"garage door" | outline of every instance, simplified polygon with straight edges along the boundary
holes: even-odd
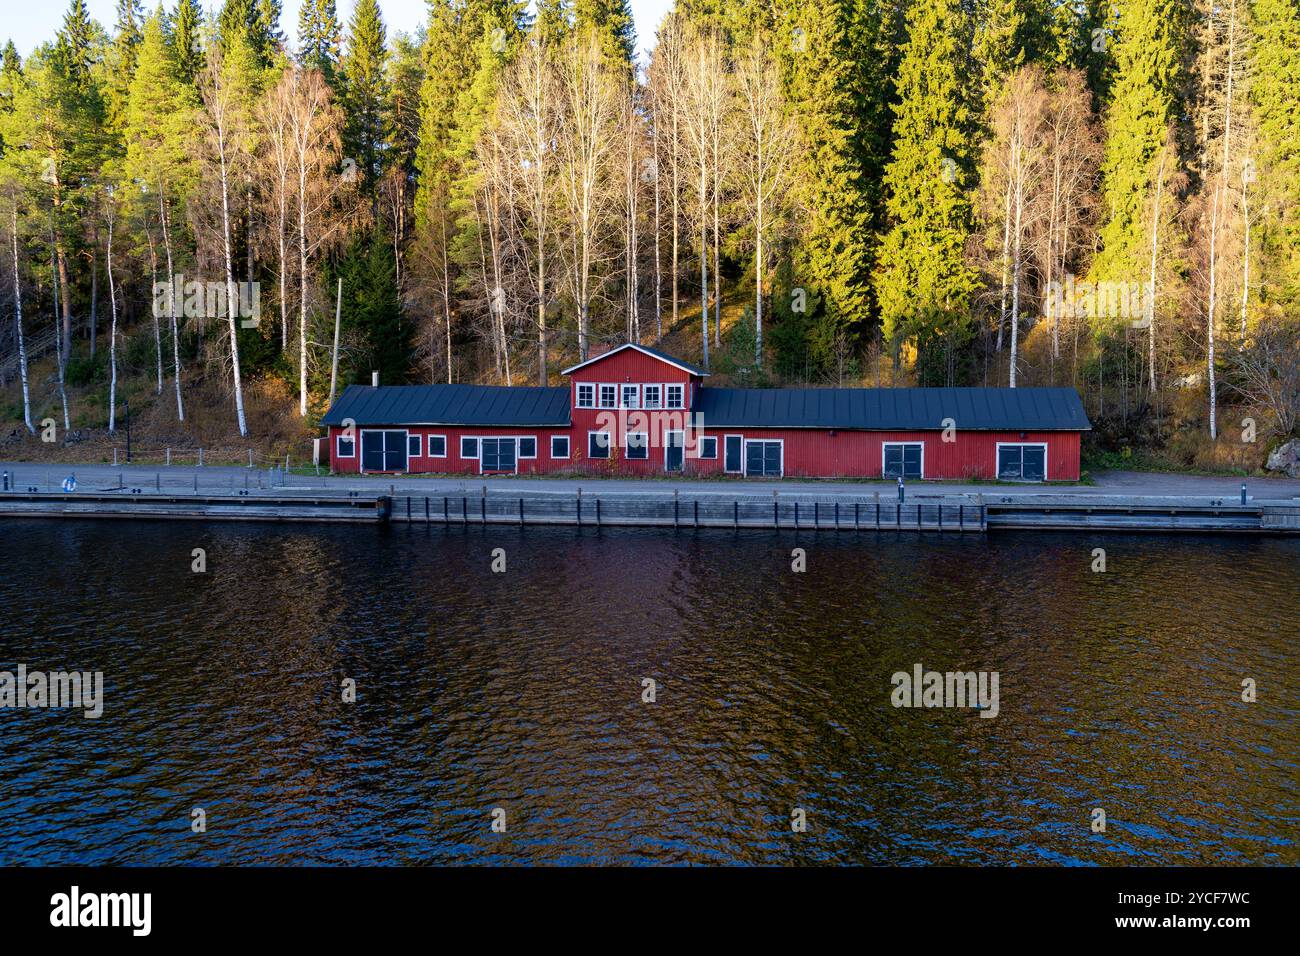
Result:
[[[884,445],[883,476],[889,478],[922,479],[922,443],[888,443]]]
[[[999,480],[1018,481],[1045,481],[1045,468],[1046,446],[1039,444],[1005,444],[998,447],[998,476]]]
[[[483,438],[481,442],[481,472],[514,472],[516,468],[516,438]]]
[[[362,430],[361,435],[362,457],[362,467],[363,471],[382,472],[401,472],[407,470],[407,432],[403,430]]]
[[[746,474],[751,476],[780,477],[782,473],[782,452],[783,444],[779,441],[746,441]]]

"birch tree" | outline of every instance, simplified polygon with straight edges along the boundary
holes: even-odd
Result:
[[[341,149],[341,115],[319,70],[298,68],[289,70],[288,79],[292,87],[288,117],[297,235],[299,289],[298,358],[299,415],[306,418],[308,407],[308,320],[311,289],[311,264],[318,254],[342,238],[355,221],[357,214],[355,181],[343,169]]]
[[[578,352],[581,360],[588,358],[591,332],[591,313],[596,267],[606,254],[602,231],[609,208],[618,145],[614,132],[619,124],[619,88],[616,77],[611,74],[596,38],[588,32],[567,40],[560,58],[559,85],[562,104],[558,136],[562,187],[566,207],[571,278],[578,315]]]
[[[739,135],[736,149],[745,199],[754,216],[755,297],[755,365],[761,367],[763,352],[763,291],[767,251],[765,240],[779,211],[779,198],[787,191],[799,141],[798,129],[787,114],[776,65],[761,38],[756,37],[736,65],[736,90],[738,101]]]
[[[201,200],[210,237],[215,239],[216,253],[223,267],[226,292],[225,309],[229,335],[229,356],[238,429],[241,437],[248,436],[240,364],[236,308],[239,300],[234,276],[232,203],[242,172],[248,161],[249,113],[250,91],[246,83],[252,54],[242,36],[237,35],[224,44],[211,44],[208,49],[207,61],[200,83],[204,123],[206,127],[203,173],[205,191]]]

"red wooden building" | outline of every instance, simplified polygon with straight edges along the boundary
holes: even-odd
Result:
[[[336,472],[491,474],[575,472],[616,475],[661,474],[945,479],[1078,480],[1081,436],[1090,426],[1077,391],[1070,388],[731,389],[705,386],[706,371],[654,349],[628,343],[565,370],[569,385],[551,388],[456,385],[348,387],[325,416],[331,468]]]

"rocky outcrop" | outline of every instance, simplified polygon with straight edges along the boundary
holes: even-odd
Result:
[[[1300,477],[1300,439],[1292,439],[1275,448],[1270,454],[1267,460],[1266,467],[1267,471],[1280,472],[1292,478]]]

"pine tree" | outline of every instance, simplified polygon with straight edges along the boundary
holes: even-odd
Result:
[[[877,284],[884,340],[895,347],[910,337],[942,347],[950,362],[969,339],[969,297],[975,286],[975,277],[965,260],[965,246],[972,229],[970,186],[973,168],[972,110],[967,98],[971,85],[966,72],[968,28],[958,0],[920,0],[908,14],[908,35],[899,72],[893,153],[885,178],[890,225],[879,250]]]
[[[358,0],[350,25],[346,52],[340,68],[341,98],[346,118],[344,141],[345,156],[354,158],[362,175],[361,188],[373,196],[381,174],[380,159],[389,121],[390,99],[387,71],[388,51],[386,45],[386,32],[377,0]]]

